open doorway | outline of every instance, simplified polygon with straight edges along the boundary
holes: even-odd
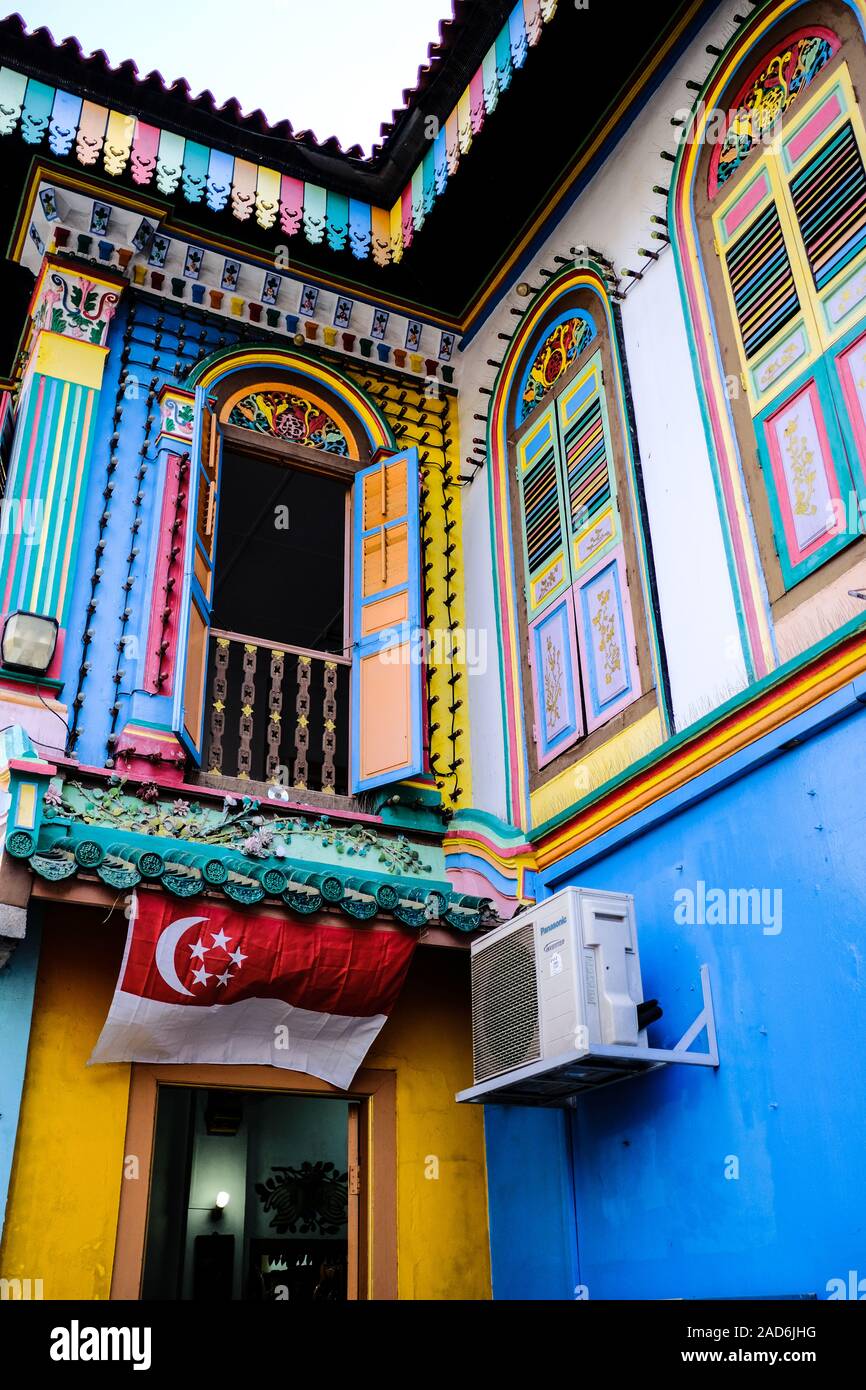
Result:
[[[337,1302],[358,1296],[358,1103],[327,1097],[312,1097],[276,1092],[159,1085],[151,1183],[141,1292],[144,1300]]]

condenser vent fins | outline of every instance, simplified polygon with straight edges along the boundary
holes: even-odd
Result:
[[[529,923],[521,929],[505,936],[473,954],[471,965],[474,1073],[476,1083],[539,1060],[541,1056],[537,985],[533,925]]]

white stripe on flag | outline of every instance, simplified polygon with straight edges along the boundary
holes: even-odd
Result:
[[[312,1074],[346,1090],[386,1020],[386,1016],[352,1017],[313,1012],[273,999],[246,999],[229,1005],[189,1006],[151,1000],[118,990],[105,1024],[88,1064],[118,1062],[241,1064],[268,1065]]]

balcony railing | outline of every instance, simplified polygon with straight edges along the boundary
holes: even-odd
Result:
[[[204,767],[207,772],[226,777],[341,795],[348,793],[349,657],[303,649],[240,634],[211,629]]]

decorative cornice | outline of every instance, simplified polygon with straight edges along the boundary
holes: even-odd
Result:
[[[299,817],[265,819],[253,800],[227,798],[221,813],[215,807],[178,798],[171,802],[155,797],[127,795],[119,778],[105,790],[77,782],[47,783],[53,767],[36,762],[12,769],[31,778],[21,783],[27,794],[16,799],[5,850],[48,882],[59,882],[82,873],[94,874],[105,884],[122,892],[143,883],[158,883],[178,899],[218,891],[239,906],[253,906],[270,896],[304,917],[337,907],[353,920],[368,921],[386,911],[403,924],[418,929],[437,924],[468,933],[493,923],[489,900],[453,892],[446,879],[433,876],[432,868],[404,836],[382,836],[364,825],[335,825],[325,816],[307,822]],[[341,856],[345,864],[303,857],[296,852],[301,840],[313,841],[319,854]]]
[[[866,673],[866,633],[859,619],[859,629],[836,637],[823,644],[805,665],[775,673],[743,697],[715,712],[695,728],[668,741],[586,803],[564,813],[531,833],[540,871],[548,868],[632,817],[810,709]]]

